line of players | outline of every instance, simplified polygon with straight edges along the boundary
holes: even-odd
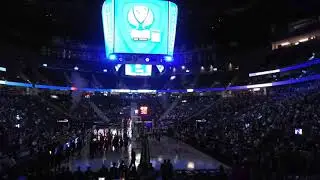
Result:
[[[129,139],[126,133],[120,133],[120,131],[108,129],[100,130],[102,129],[98,130],[94,130],[94,131],[91,137],[90,146],[90,157],[93,158],[97,155],[104,153],[102,152],[107,152],[108,150],[117,151],[123,148],[126,152],[127,148]]]

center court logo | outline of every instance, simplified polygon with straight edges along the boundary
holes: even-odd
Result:
[[[131,32],[131,38],[136,41],[147,41],[151,40],[153,42],[160,42],[160,31],[155,29],[151,30],[150,30],[154,22],[154,14],[152,10],[149,7],[141,5],[135,5],[129,10],[128,15],[128,21],[130,25],[131,25],[133,29]]]

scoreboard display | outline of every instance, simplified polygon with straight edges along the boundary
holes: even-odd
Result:
[[[125,75],[128,76],[151,76],[152,74],[152,65],[138,64],[126,64],[125,67]]]
[[[148,111],[150,111],[148,106],[140,106],[138,110],[137,108],[134,113],[136,114],[134,115],[139,115],[144,116],[149,115],[150,112]]]
[[[146,106],[141,106],[140,109],[140,114],[143,115],[148,115],[148,107]]]
[[[106,0],[103,5],[102,10],[102,15],[105,43],[106,55],[108,58],[110,54],[125,53],[140,54],[173,55],[178,11],[177,5],[169,1],[157,0]]]

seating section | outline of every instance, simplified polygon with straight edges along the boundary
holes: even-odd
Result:
[[[318,157],[319,151],[317,150],[319,133],[318,117],[320,116],[320,112],[317,107],[318,101],[320,100],[319,87],[319,81],[314,83],[302,84],[293,86],[269,89],[267,95],[256,94],[253,92],[241,92],[235,93],[230,97],[221,98],[217,100],[213,99],[203,102],[203,97],[200,96],[181,104],[171,112],[171,116],[168,116],[166,120],[171,126],[168,131],[175,137],[184,141],[226,163],[231,165],[240,166],[244,165],[253,169],[257,172],[256,176],[259,177],[259,173],[265,169],[272,171],[276,171],[280,170],[288,174],[300,174],[308,167],[308,173],[315,173],[319,163]],[[205,103],[208,104],[214,103],[209,109],[193,117],[191,116],[197,111],[191,111],[205,105]],[[315,157],[309,160],[310,156]]]

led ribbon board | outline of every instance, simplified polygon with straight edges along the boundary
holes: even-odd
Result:
[[[249,76],[250,77],[259,76],[264,75],[277,73],[282,72],[286,72],[295,70],[309,67],[315,65],[320,64],[320,59],[316,58],[313,59],[308,61],[307,61],[303,63],[298,64],[286,67],[280,69],[276,69],[267,71],[258,72],[254,73],[250,73]]]
[[[102,14],[106,52],[107,58],[112,53],[122,53],[145,54],[150,54],[173,55],[178,11],[177,5],[169,1],[155,0],[106,0],[103,5],[102,10]]]
[[[125,75],[130,76],[151,76],[152,74],[152,65],[136,64],[126,64],[125,67]]]
[[[194,89],[190,89],[184,90],[186,89],[174,90],[158,90],[140,89],[136,90],[124,89],[107,89],[85,88],[78,88],[70,87],[56,86],[33,84],[29,83],[25,83],[6,81],[0,81],[0,85],[3,85],[20,87],[35,88],[40,89],[61,90],[66,90],[70,91],[74,89],[75,90],[79,91],[100,92],[122,93],[165,93],[177,93],[198,92],[219,92],[227,90],[242,90],[258,88],[267,87],[281,86],[290,84],[294,84],[312,81],[319,80],[320,80],[320,74],[315,74],[317,75],[313,75],[297,79],[291,79],[282,81],[278,81],[270,83],[258,84],[251,85],[237,86],[233,86],[225,88],[224,87],[218,88],[214,88]]]

